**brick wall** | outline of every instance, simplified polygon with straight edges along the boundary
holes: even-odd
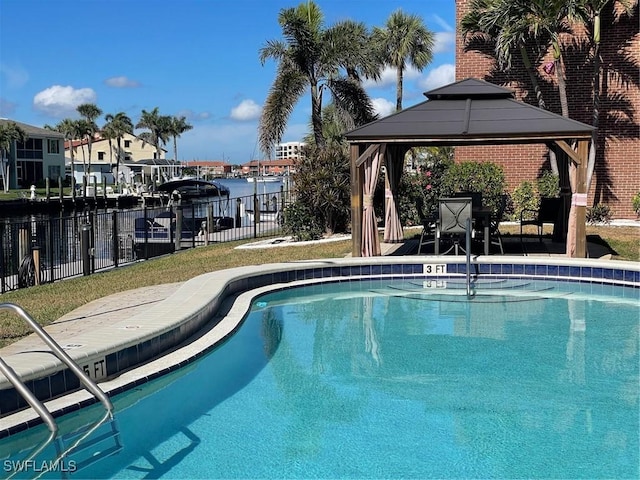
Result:
[[[638,30],[638,9],[637,2],[631,18],[623,15],[615,25],[613,14],[603,15],[601,45],[604,69],[601,107],[598,152],[595,171],[589,194],[589,206],[601,202],[610,206],[616,218],[637,218],[631,207],[632,198],[640,189],[640,80],[638,69],[640,62],[640,34]],[[456,147],[455,161],[475,160],[480,161],[492,161],[503,166],[510,193],[522,180],[534,180],[542,170],[549,168],[547,149],[541,145],[517,145],[507,146]],[[492,59],[477,51],[465,51],[462,37],[458,29],[456,41],[456,80],[472,77],[483,79],[515,90],[518,99],[537,105],[528,77],[521,64],[516,60],[509,72],[499,70]],[[579,66],[584,58],[579,49],[571,48],[571,54],[565,53],[567,85],[570,117],[588,124],[592,124],[591,69],[581,70]],[[538,75],[548,109],[560,114],[560,105],[555,80],[555,74],[549,75],[541,67],[553,58],[548,53],[539,66]],[[456,14],[458,21],[467,10],[467,0],[456,0]]]

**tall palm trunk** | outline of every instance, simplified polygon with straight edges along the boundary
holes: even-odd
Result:
[[[595,129],[592,133],[588,157],[586,187],[588,192],[590,188],[593,176],[598,145],[598,135],[600,107],[601,89],[601,65],[600,44],[601,28],[600,21],[601,19],[600,12],[597,12],[594,19],[593,36],[594,47],[593,58],[593,102],[592,125]]]
[[[311,88],[312,125],[314,137],[316,144],[319,148],[323,148],[326,142],[322,130],[322,90],[318,87],[317,82],[313,82]]]
[[[70,148],[71,170],[71,192],[72,200],[75,200],[75,162],[74,153],[73,138],[72,138],[68,141],[70,141]]]
[[[537,102],[539,108],[546,110],[546,104],[543,98],[541,89],[539,83],[524,45],[520,45],[519,49],[525,69],[529,77],[533,87]],[[553,149],[549,149],[549,154],[550,168],[555,175],[559,175],[559,172],[556,155]]]
[[[402,67],[397,67],[396,98],[396,111],[401,111],[402,109],[403,84],[403,71]]]
[[[565,77],[564,66],[562,61],[561,48],[558,39],[554,39],[552,43],[554,61],[554,65],[558,86],[562,116],[569,118],[569,112]]]

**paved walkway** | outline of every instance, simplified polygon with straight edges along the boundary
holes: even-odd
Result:
[[[166,284],[144,287],[114,294],[93,301],[82,306],[63,316],[45,328],[46,332],[53,337],[55,341],[64,348],[73,343],[73,339],[81,333],[94,330],[99,327],[121,321],[133,316],[160,302],[172,294],[183,284],[181,283]],[[33,334],[0,349],[0,357],[27,351],[36,351],[48,348],[37,335]]]

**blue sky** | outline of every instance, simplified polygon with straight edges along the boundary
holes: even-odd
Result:
[[[95,103],[106,113],[126,112],[136,124],[142,111],[157,107],[163,115],[184,115],[194,128],[178,139],[178,159],[182,161],[199,160],[223,160],[237,165],[263,156],[256,143],[258,119],[275,74],[276,64],[270,61],[263,66],[259,60],[259,49],[269,40],[282,38],[277,19],[280,9],[298,5],[301,1],[234,0],[0,0],[0,116],[36,126],[51,125],[66,117],[77,118],[75,107],[82,103]],[[316,0],[325,16],[326,26],[345,19],[361,21],[370,27],[383,26],[391,13],[400,8],[405,12],[421,16],[428,28],[436,34],[434,61],[421,72],[406,72],[403,102],[405,108],[424,100],[423,92],[454,80],[455,22],[455,0]],[[395,100],[395,75],[389,70],[377,84],[365,84],[378,112],[383,116],[392,112]],[[305,95],[292,114],[282,141],[297,141],[308,132],[309,100]],[[169,142],[167,158],[173,158],[173,148]]]

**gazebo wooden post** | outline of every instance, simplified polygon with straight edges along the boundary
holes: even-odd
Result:
[[[575,203],[576,211],[576,247],[575,256],[579,258],[586,258],[586,216],[587,194],[587,171],[589,140],[578,140],[577,153],[579,158],[579,162],[577,166],[576,175],[576,199]]]
[[[350,144],[350,151],[351,177],[351,221],[352,243],[352,256],[357,257],[361,256],[362,248],[362,228],[363,206],[363,177],[361,173],[362,167],[357,167],[357,161],[360,155],[360,151],[359,144]]]

